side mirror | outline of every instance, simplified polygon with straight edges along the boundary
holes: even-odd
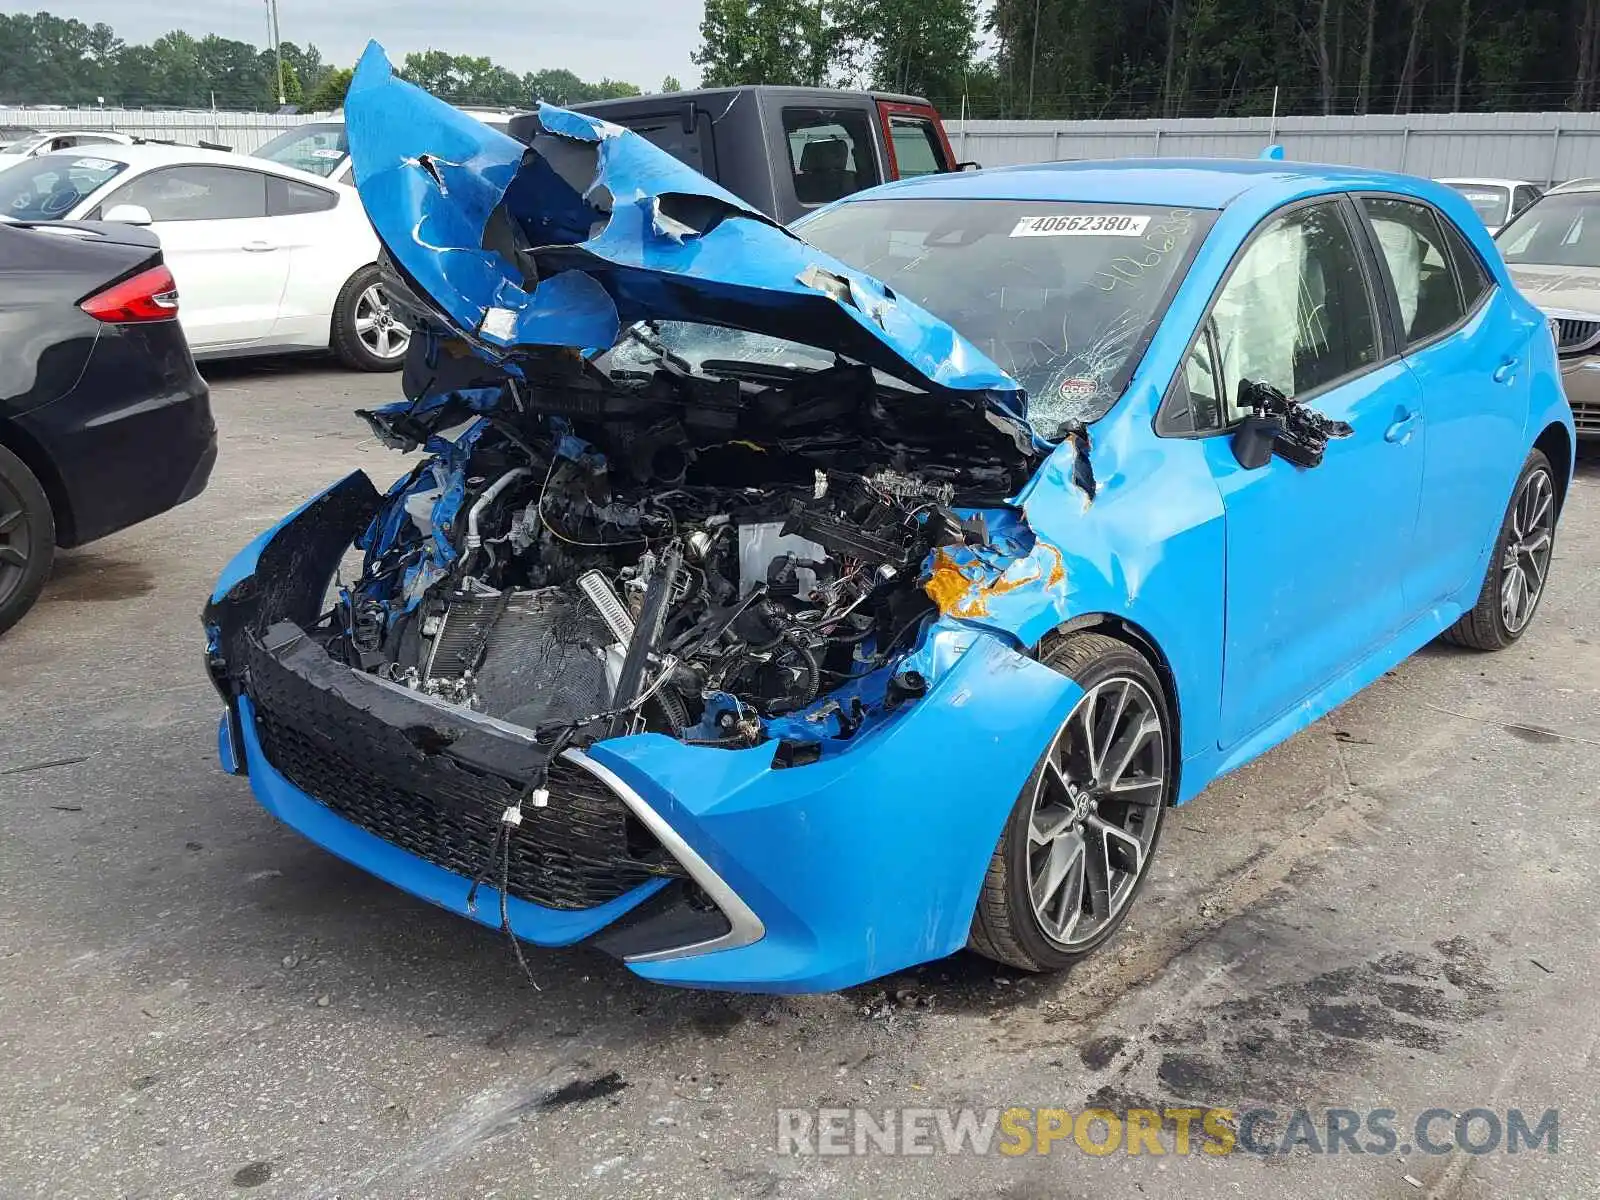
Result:
[[[136,226],[148,226],[153,224],[152,216],[144,206],[132,204],[119,204],[108,208],[102,219],[107,222],[120,223]]]
[[[1259,469],[1268,463],[1285,432],[1285,426],[1281,420],[1253,412],[1244,418],[1236,428],[1232,437],[1231,447],[1237,462],[1243,468],[1249,470]]]
[[[982,169],[982,165],[975,161],[965,161],[957,163],[957,171],[963,172],[972,171],[977,171]]]

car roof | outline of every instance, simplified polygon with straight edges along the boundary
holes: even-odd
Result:
[[[188,146],[151,143],[130,145],[102,144],[58,150],[48,157],[61,156],[95,158],[124,163],[133,168],[148,169],[158,166],[190,164],[214,165],[258,170],[316,184],[325,188],[344,186],[317,175],[282,164],[229,151],[212,150]]]
[[[1600,178],[1590,177],[1569,180],[1550,189],[1551,192],[1565,193],[1580,192],[1590,192],[1600,190]]]
[[[1162,158],[1039,163],[968,172],[931,174],[886,185],[845,200],[881,196],[942,198],[1099,201],[1220,209],[1246,194],[1259,193],[1263,197],[1351,190],[1389,191],[1435,199],[1442,186],[1418,177],[1355,167],[1256,159],[1252,160]]]
[[[777,100],[822,105],[830,101],[858,101],[865,97],[877,101],[925,106],[930,102],[916,95],[879,91],[867,91],[778,84],[748,84],[636,95],[573,103],[567,106],[573,110],[601,115],[637,106],[643,109],[660,108],[663,104],[689,102],[730,102],[745,94],[769,96]]]

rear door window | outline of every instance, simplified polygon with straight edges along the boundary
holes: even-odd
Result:
[[[107,210],[121,204],[144,206],[154,222],[256,218],[267,215],[266,175],[257,171],[197,164],[157,169],[132,180],[107,199],[102,207]]]
[[[933,123],[925,119],[893,115],[890,119],[890,130],[898,176],[903,179],[938,173],[943,170],[942,151]]]
[[[1393,284],[1401,329],[1407,348],[1427,340],[1457,324],[1465,314],[1466,308],[1440,223],[1429,205],[1369,195],[1360,201],[1373,230]]]
[[[796,198],[805,206],[825,204],[879,183],[868,113],[858,109],[783,108],[782,121],[789,148]]]

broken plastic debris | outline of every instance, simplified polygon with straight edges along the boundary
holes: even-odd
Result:
[[[1272,385],[1243,379],[1239,389],[1240,406],[1254,409],[1260,416],[1279,421],[1283,428],[1274,438],[1274,452],[1296,465],[1307,468],[1315,467],[1321,463],[1329,440],[1350,437],[1354,431],[1348,423],[1331,419],[1293,399]]]

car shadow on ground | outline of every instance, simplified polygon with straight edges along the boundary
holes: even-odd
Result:
[[[124,601],[149,594],[156,586],[155,572],[148,562],[126,558],[99,548],[58,551],[42,599],[47,601],[100,602]]]
[[[266,377],[283,378],[345,370],[331,353],[323,352],[286,354],[209,360],[198,363],[201,375],[210,384],[244,381]]]
[[[560,1011],[566,1000],[597,991],[641,1016],[693,1015],[710,1002],[745,1013],[762,1012],[785,999],[774,995],[687,990],[643,980],[617,960],[586,944],[563,947],[522,946],[525,974],[506,934],[426,904],[282,829],[252,842],[252,859],[267,845],[272,849],[255,864],[216,882],[219,890],[237,890],[241,873],[263,903],[262,942],[309,937],[339,957],[335,971],[357,990],[362,979],[394,980],[410,972],[424,994],[454,993],[460,1005],[517,1008],[537,988],[543,1004]],[[963,950],[945,958],[895,972],[863,984],[822,995],[842,1000],[864,1018],[935,1011],[989,1013],[1033,1001],[1069,983],[1070,970],[1043,976],[1028,975]],[[220,805],[252,804],[250,797],[218,798]],[[268,857],[278,866],[262,868]],[[389,1015],[407,1021],[401,1010]]]
[[[1576,456],[1576,472],[1580,477],[1591,478],[1600,478],[1600,439],[1582,439],[1578,442]]]

